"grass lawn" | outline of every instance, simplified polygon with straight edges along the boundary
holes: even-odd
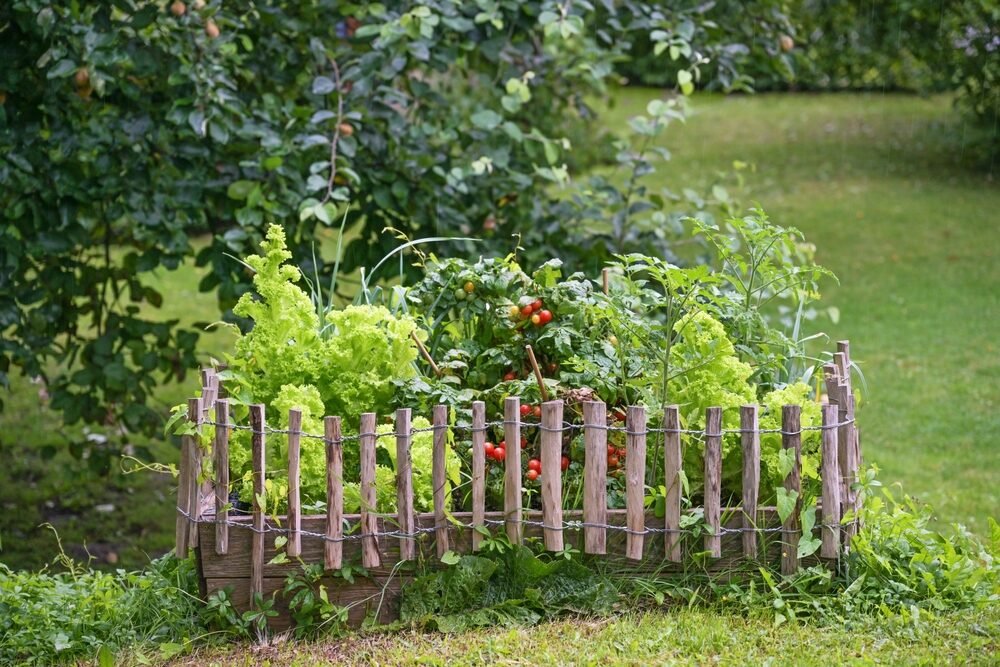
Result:
[[[1000,645],[1000,613],[996,606],[987,610],[944,615],[915,628],[881,623],[855,628],[816,627],[809,625],[774,625],[768,617],[749,618],[697,608],[624,615],[613,619],[574,619],[544,624],[535,628],[469,632],[453,635],[412,632],[354,637],[317,644],[281,641],[251,649],[203,650],[169,664],[177,666],[220,666],[281,665],[289,667],[320,665],[487,665],[562,664],[585,665],[746,665],[750,664],[811,665],[851,664],[930,665],[954,664],[995,665]]]

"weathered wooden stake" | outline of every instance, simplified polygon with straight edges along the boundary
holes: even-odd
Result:
[[[704,547],[714,559],[721,557],[721,474],[722,460],[721,451],[722,409],[718,407],[709,407],[706,411],[706,418],[704,468],[704,515],[708,531],[704,539]]]
[[[840,524],[841,516],[840,493],[840,469],[838,459],[838,431],[836,427],[838,420],[838,406],[834,403],[822,405],[822,417],[823,423],[821,453],[822,502],[821,553],[822,558],[835,559],[840,556]]]
[[[188,435],[190,443],[189,451],[191,476],[188,487],[189,493],[188,510],[190,514],[188,544],[193,548],[197,548],[199,543],[198,524],[202,516],[203,485],[201,478],[203,470],[203,454],[199,435]],[[196,424],[199,430],[207,419],[201,411],[202,401],[196,397],[188,400],[188,413],[200,416]]]
[[[681,562],[680,522],[682,487],[680,476],[682,463],[679,412],[678,405],[665,407],[664,416],[664,451],[666,495],[665,500],[665,551],[668,559],[673,562]]]
[[[261,505],[265,495],[266,454],[265,445],[265,407],[262,403],[249,406],[250,423],[252,431],[252,452],[253,498],[253,531],[251,541],[251,577],[250,588],[252,605],[254,594],[263,595],[264,542],[265,536],[265,508]]]
[[[410,535],[414,534],[416,525],[413,494],[411,445],[412,441],[411,430],[411,410],[407,408],[396,409],[395,419],[396,437],[396,475],[398,519],[398,527],[401,533]],[[400,560],[415,560],[415,543],[414,537],[400,537]]]
[[[742,460],[742,489],[743,529],[742,540],[744,556],[752,558],[757,557],[758,545],[757,533],[759,484],[760,474],[760,448],[758,410],[756,405],[746,405],[740,409]]]
[[[584,481],[584,523],[589,525],[584,526],[584,552],[590,554],[606,554],[606,529],[600,526],[607,524],[607,419],[605,403],[598,401],[588,401],[583,403],[584,436],[585,448]]]
[[[432,464],[433,498],[435,521],[435,535],[438,559],[442,557],[450,548],[446,512],[446,486],[447,482],[446,459],[448,419],[448,407],[444,405],[436,405],[433,409],[433,455]]]
[[[516,397],[507,397],[504,404],[504,427],[505,441],[510,444],[506,451],[505,474],[505,489],[504,508],[506,535],[513,544],[520,544],[522,539],[522,485],[520,463],[520,442],[521,436],[520,413],[520,399]]]
[[[175,525],[175,555],[179,558],[185,558],[189,548],[191,506],[190,505],[192,478],[195,473],[193,466],[192,450],[194,446],[192,436],[182,434],[178,467],[177,508],[177,513]],[[191,413],[189,407],[188,418],[192,423],[196,424],[200,412]]]
[[[626,557],[635,560],[642,560],[643,554],[645,525],[644,496],[645,463],[646,459],[646,430],[647,422],[645,408],[640,406],[631,406],[627,408],[626,421],[626,519],[628,531],[626,538]]]
[[[360,421],[360,491],[361,501],[360,514],[362,550],[362,564],[366,569],[380,566],[380,555],[377,535],[377,498],[375,482],[376,468],[376,453],[377,419],[375,413],[362,413]]]
[[[543,537],[546,551],[563,551],[562,486],[561,473],[563,400],[554,400],[542,403],[541,430],[541,496],[543,516]],[[520,450],[519,445],[511,445]]]
[[[294,408],[289,410],[288,431],[288,494],[286,554],[290,558],[297,558],[301,553],[301,524],[300,471],[302,411]]]
[[[216,423],[214,449],[216,530],[216,552],[219,556],[228,554],[229,518],[229,439],[230,435],[229,418],[229,402],[225,398],[216,400],[215,409],[216,415],[215,419]]]
[[[326,479],[327,483],[326,494],[327,510],[325,530],[326,539],[324,543],[324,566],[326,570],[336,570],[342,567],[343,509],[343,468],[341,426],[340,417],[328,417],[324,418],[324,432],[326,448]]]
[[[799,562],[797,553],[800,536],[801,486],[801,407],[796,405],[787,405],[782,407],[782,448],[793,452],[793,467],[784,481],[784,487],[790,496],[794,493],[795,501],[793,510],[783,522],[782,559],[781,570],[784,575],[794,574],[798,570]]]
[[[474,527],[472,534],[472,545],[473,551],[479,551],[484,535],[480,532],[479,528],[485,525],[485,462],[486,422],[485,405],[484,401],[475,401],[472,405],[472,477],[471,481],[472,489],[472,523]]]

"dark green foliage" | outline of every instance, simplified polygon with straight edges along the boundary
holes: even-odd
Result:
[[[0,210],[7,222],[0,234],[0,385],[14,368],[46,380],[53,405],[67,422],[109,423],[152,432],[160,417],[147,403],[158,382],[180,380],[196,363],[197,331],[155,317],[163,298],[144,278],[152,271],[175,269],[196,254],[190,239],[198,233],[212,236],[197,254],[202,290],[214,290],[225,313],[248,288],[249,274],[228,255],[243,256],[262,238],[265,220],[283,221],[294,256],[306,275],[328,286],[334,264],[313,251],[319,229],[346,221],[354,236],[344,256],[342,272],[371,265],[399,243],[390,226],[409,236],[483,236],[487,251],[508,251],[519,233],[533,261],[560,253],[577,264],[595,267],[610,253],[658,241],[653,230],[611,246],[589,242],[586,224],[566,237],[567,204],[548,193],[552,184],[566,184],[569,166],[585,166],[566,137],[585,143],[587,155],[608,157],[614,150],[585,100],[605,96],[615,61],[636,35],[655,29],[652,6],[629,2],[609,14],[586,3],[557,3],[550,0],[456,3],[435,1],[386,3],[192,2],[180,17],[164,6],[135,1],[71,4],[46,0],[14,0],[0,9]],[[661,56],[682,68],[681,90],[691,89],[704,49],[720,36],[691,28],[706,18],[691,13]],[[649,204],[624,196],[618,208]],[[451,252],[472,252],[468,243],[452,243]]]
[[[529,625],[567,613],[586,614],[607,614],[618,600],[617,592],[610,582],[567,554],[539,557],[527,546],[511,544],[501,537],[484,539],[481,555],[453,556],[449,565],[441,570],[422,575],[404,587],[400,620],[436,628],[443,632],[454,632],[477,627],[504,627],[518,625]]]

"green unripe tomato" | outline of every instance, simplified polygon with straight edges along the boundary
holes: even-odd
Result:
[[[466,291],[462,288],[458,288],[454,290],[454,298],[459,301],[464,301],[467,297]]]

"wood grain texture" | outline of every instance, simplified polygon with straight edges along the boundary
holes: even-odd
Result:
[[[522,540],[522,484],[520,462],[520,441],[521,437],[520,416],[520,399],[516,397],[507,397],[504,403],[504,428],[505,442],[516,443],[513,448],[517,451],[517,465],[512,465],[510,458],[505,466],[504,485],[504,504],[505,526],[507,537],[514,544],[520,544]]]
[[[379,550],[379,541],[376,535],[377,501],[375,480],[376,470],[376,431],[377,419],[375,413],[362,413],[360,421],[359,439],[360,455],[360,478],[362,551],[362,565],[366,568],[378,567],[380,563]]]
[[[757,523],[757,511],[760,475],[760,442],[758,412],[758,407],[754,405],[741,406],[740,413],[741,445],[742,455],[742,492],[743,526],[746,531],[742,536],[744,556],[753,557],[757,554],[758,540],[755,532]]]
[[[825,403],[822,407],[822,420],[823,426],[821,448],[821,475],[822,485],[821,558],[836,559],[840,554],[840,526],[841,514],[840,491],[840,470],[838,458],[838,405]]]
[[[598,401],[588,401],[583,403],[584,439],[585,451],[584,474],[584,502],[583,515],[585,524],[594,524],[584,528],[584,552],[588,554],[606,554],[606,529],[599,526],[606,523],[607,511],[607,412],[605,403]]]
[[[293,408],[289,410],[288,423],[288,470],[287,527],[288,533],[286,545],[286,552],[288,557],[295,558],[299,556],[301,545],[301,502],[300,489],[301,479],[300,468],[302,415],[301,410]]]
[[[324,419],[324,431],[326,451],[326,493],[327,511],[325,519],[324,534],[327,539],[324,543],[323,563],[326,570],[336,570],[342,567],[342,552],[343,522],[343,461],[340,417],[329,416]]]
[[[483,526],[485,514],[485,466],[486,418],[485,403],[481,401],[475,401],[472,405],[472,430],[471,434],[472,446],[472,466],[471,475],[472,497],[472,523],[477,526]],[[472,551],[478,551],[484,536],[475,530],[472,540]]]
[[[793,511],[783,523],[783,537],[781,574],[793,574],[799,569],[799,562],[797,551],[800,538],[800,523],[799,514],[801,510],[801,407],[796,405],[787,405],[782,407],[782,448],[793,452],[793,466],[784,481],[784,488],[790,493],[794,493],[796,497]]]
[[[549,551],[563,551],[563,542],[562,478],[561,471],[562,447],[562,421],[564,404],[561,399],[542,403],[541,430],[541,496],[544,528],[543,537],[545,549]]]
[[[217,400],[215,406],[215,419],[216,423],[214,444],[215,498],[216,538],[216,548],[220,554],[225,554],[228,548],[228,535],[229,527],[227,523],[229,516],[229,440],[230,436],[229,419],[229,401],[223,398]]]
[[[669,560],[673,562],[681,562],[680,536],[676,531],[680,530],[682,484],[680,476],[682,465],[679,410],[677,405],[665,407],[664,414],[664,444],[665,484],[666,490],[664,523],[665,531],[665,549]]]
[[[645,521],[644,499],[645,488],[646,434],[647,418],[645,408],[641,406],[629,406],[626,413],[626,507],[628,532],[626,543],[626,557],[636,560],[641,560],[643,556]]]
[[[249,406],[252,447],[253,508],[252,521],[253,528],[250,555],[250,593],[263,593],[264,548],[265,511],[260,502],[265,494],[265,474],[266,468],[265,407],[262,403]]]
[[[396,474],[398,521],[399,530],[406,534],[413,534],[415,527],[414,501],[413,494],[411,446],[412,441],[411,430],[411,410],[407,408],[396,409],[395,418],[396,446]],[[400,537],[400,560],[414,560],[416,552],[413,537]]]
[[[203,452],[200,440],[200,435],[185,436],[190,439],[189,456],[191,475],[188,481],[188,488],[189,494],[188,507],[191,517],[191,522],[188,527],[188,541],[191,548],[198,548],[199,538],[195,523],[202,518],[203,490],[207,490],[207,486],[203,487],[202,477],[203,471]],[[188,401],[188,414],[198,414],[200,419],[196,422],[199,432],[206,419],[202,410],[203,400],[191,397]]]
[[[175,528],[175,554],[179,558],[185,558],[190,546],[189,542],[190,532],[189,528],[190,500],[190,490],[193,462],[191,456],[191,450],[194,446],[192,436],[184,435],[181,440],[178,475],[177,497],[176,501],[177,509]]]
[[[350,607],[348,620],[351,627],[358,627],[367,616],[375,616],[381,624],[398,620],[398,604],[401,587],[411,578],[391,566],[398,554],[398,541],[390,540],[383,543],[382,561],[385,565],[368,571],[370,577],[357,579],[350,585],[341,578],[324,578],[321,583],[326,585],[332,602]],[[251,589],[248,556],[250,549],[250,531],[236,527],[232,532],[230,554],[218,557],[214,548],[214,527],[208,522],[199,526],[203,545],[201,571],[205,579],[203,589],[209,594],[227,587],[231,590],[235,607],[240,613],[250,608]],[[624,557],[626,535],[619,530],[609,533],[608,555],[601,559],[603,571],[610,576],[644,576],[666,579],[685,575],[690,565],[666,561],[662,541],[646,540],[643,561],[639,562]],[[740,580],[755,572],[759,563],[776,564],[780,558],[780,540],[763,538],[758,559],[749,561],[742,557],[741,541],[736,533],[723,536],[723,558],[707,561],[704,566],[706,572],[713,574],[717,583]],[[303,561],[309,563],[323,557],[323,541],[308,534],[319,531],[325,521],[325,516],[303,516]],[[286,576],[299,570],[298,561],[265,566],[261,593],[268,599],[284,586]],[[279,631],[291,627],[286,600],[279,593],[275,599],[278,616],[268,622],[272,630]],[[471,548],[472,530],[450,526],[455,550],[465,553]],[[434,542],[427,534],[417,541],[419,558],[433,560]],[[357,562],[361,548],[358,539],[344,542],[346,561]],[[761,527],[770,527],[779,524],[774,507],[761,508]],[[569,545],[579,549],[584,538],[581,529],[567,528],[564,536]],[[607,524],[614,526],[626,526],[625,510],[609,510]],[[728,508],[726,528],[738,528],[742,521],[737,508]],[[419,514],[416,523],[421,528],[433,526],[433,514]],[[525,527],[525,537],[538,538],[541,532],[539,526],[529,525]],[[344,517],[355,535],[360,515]],[[464,525],[472,519],[469,512],[457,512],[455,519]],[[583,515],[578,511],[566,511],[565,516],[568,521],[578,521]],[[502,512],[490,512],[486,518],[492,521],[503,520]],[[539,522],[540,512],[526,512],[526,519]],[[250,517],[235,517],[234,522],[250,525]],[[700,544],[690,543],[690,552],[701,551]],[[655,515],[649,512],[646,521],[656,521]],[[380,531],[388,527],[380,523]]]
[[[444,405],[436,405],[433,409],[433,436],[432,469],[433,499],[435,522],[435,539],[437,547],[437,556],[439,560],[450,548],[449,544],[448,525],[446,511],[448,498],[446,494],[447,480],[446,463],[447,447],[448,407]]]
[[[251,577],[252,516],[233,516],[229,553],[224,556],[216,555],[214,547],[214,526],[211,522],[200,524],[202,575],[207,578],[247,578]],[[666,563],[663,542],[659,540],[645,540],[642,563],[626,558],[626,532],[612,528],[608,530],[607,555],[601,558],[601,563],[622,564],[622,573],[645,573],[661,571],[676,574],[690,570],[691,563]],[[325,515],[303,515],[302,560],[307,563],[323,562],[325,540],[311,534],[321,534],[325,523]],[[711,559],[704,565],[708,571],[720,572],[746,562],[742,555],[742,545],[739,532],[723,534],[723,564]],[[344,515],[347,535],[342,543],[344,563],[359,564],[362,550],[359,527],[360,514]],[[454,512],[453,517],[462,525],[448,524],[450,542],[455,552],[468,554],[471,550],[472,530],[463,526],[471,522],[471,512]],[[380,543],[381,565],[368,571],[378,576],[385,576],[392,572],[398,560],[399,540],[385,540]],[[263,578],[282,578],[301,569],[296,560],[283,563],[264,563]],[[436,546],[431,532],[416,539],[419,560],[436,560]],[[583,550],[583,529],[568,526],[564,531],[564,544]],[[761,527],[776,527],[780,524],[774,507],[760,507]],[[742,524],[739,507],[724,509],[724,527],[738,529]],[[606,523],[614,527],[627,527],[626,510],[609,509]],[[702,552],[701,539],[685,534],[681,542],[684,554]],[[769,551],[762,546],[758,558],[777,565],[781,556],[776,549],[779,539],[775,538],[768,544],[776,550]],[[433,528],[435,519],[433,513],[420,513],[416,515],[417,529]],[[525,537],[542,538],[542,529],[537,525],[527,524],[524,530]],[[563,510],[566,522],[580,521],[583,513],[578,510]],[[541,511],[525,511],[525,520],[541,523]],[[381,532],[393,529],[394,521],[380,519],[376,527]],[[502,522],[503,512],[486,512],[486,521]],[[651,511],[646,513],[645,520],[652,526],[660,519]],[[768,538],[762,535],[762,545]]]
[[[704,540],[705,549],[715,559],[721,557],[721,478],[722,458],[721,454],[722,434],[722,409],[718,407],[709,407],[706,411],[706,418],[704,464],[704,514],[707,530]]]

